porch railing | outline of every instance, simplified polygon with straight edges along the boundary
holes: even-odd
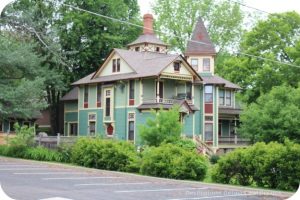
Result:
[[[239,145],[246,145],[250,143],[250,140],[246,138],[243,138],[237,135],[232,135],[234,136],[219,136],[218,141],[219,139],[219,144],[224,144]]]
[[[174,101],[176,101],[176,99],[170,99],[161,98],[157,99],[145,99],[144,98],[143,103],[150,104],[160,103],[165,104],[174,104]],[[192,104],[193,104],[192,100],[190,100],[186,99],[187,103],[191,105]]]

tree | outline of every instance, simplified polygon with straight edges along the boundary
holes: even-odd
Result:
[[[88,0],[84,1],[74,0],[64,0],[65,5],[61,7],[60,12],[62,17],[57,20],[59,27],[59,34],[60,42],[64,51],[73,52],[67,55],[68,59],[74,60],[71,66],[73,75],[72,80],[76,80],[97,70],[99,66],[113,48],[121,48],[136,39],[141,31],[142,30],[133,26],[99,16],[94,15],[81,10],[74,9],[74,7],[90,11],[102,15],[134,23],[141,23],[138,19],[139,11],[137,0],[112,0],[108,1],[102,0]],[[70,8],[68,5],[74,6]]]
[[[240,46],[240,50],[243,54],[234,55],[230,58],[224,61],[222,66],[216,71],[222,76],[240,85],[244,90],[244,100],[248,103],[255,102],[260,95],[268,92],[275,86],[286,84],[293,87],[297,87],[300,80],[299,74],[300,72],[300,67],[295,67],[295,65],[300,66],[300,15],[295,12],[286,12],[288,13],[274,14],[269,15],[267,19],[259,21],[255,27],[244,35]],[[292,65],[286,65],[269,61],[274,60],[279,62],[283,62]],[[264,60],[257,58],[258,56],[270,60]],[[245,54],[250,54],[257,57],[249,56],[245,56]]]
[[[161,143],[166,142],[166,143],[171,142],[175,142],[179,140],[180,140],[181,130],[181,125],[179,121],[179,109],[178,107],[174,107],[168,111],[161,109],[157,112],[152,111],[153,117],[154,118],[149,118],[146,123],[146,125],[141,125],[139,128],[141,138],[143,143],[152,146],[159,146]]]
[[[34,50],[35,46],[32,42],[25,41],[16,35],[13,35],[6,32],[0,32],[0,88],[1,86],[0,95],[0,118],[4,119],[13,118],[23,118],[28,119],[37,116],[38,111],[45,107],[46,103],[44,100],[44,78],[39,75],[49,69],[43,68],[40,65],[43,59],[35,54]]]
[[[274,141],[283,142],[287,138],[298,143],[300,142],[300,87],[296,88],[289,86],[277,86],[272,89],[269,93],[262,95],[257,99],[257,103],[253,103],[246,107],[244,111],[241,116],[241,125],[240,132],[245,136],[249,138],[254,142],[261,141],[267,142]]]
[[[186,47],[186,43],[191,37],[192,32],[199,16],[201,16],[206,25],[211,38],[213,42],[218,48],[220,50],[232,48],[239,39],[241,35],[242,31],[243,13],[238,4],[227,1],[207,0],[203,1],[187,0],[165,0],[161,1],[155,0],[153,7],[154,12],[157,16],[156,27],[164,33],[159,33],[159,34],[163,40],[174,48],[184,52]]]

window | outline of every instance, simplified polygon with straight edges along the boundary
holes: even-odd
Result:
[[[90,121],[89,124],[89,135],[91,136],[95,136],[96,128],[96,122],[94,121]]]
[[[213,121],[213,116],[205,116],[205,121]]]
[[[130,141],[134,141],[134,121],[129,121],[128,124],[128,140]]]
[[[112,70],[113,74],[115,72],[120,72],[120,58],[116,59],[113,59],[112,62]]]
[[[116,59],[113,59],[112,67],[112,71],[113,73],[116,72]]]
[[[97,84],[97,107],[101,107],[101,91],[102,87],[101,89],[101,84]]]
[[[229,91],[226,91],[226,106],[231,106],[231,91],[227,90]]]
[[[178,62],[174,62],[174,70],[175,72],[179,72],[180,70],[180,63]]]
[[[87,84],[86,86],[85,84],[84,89],[84,108],[88,108],[88,89],[89,89]]]
[[[129,105],[134,105],[134,92],[135,80],[130,80],[129,83]]]
[[[135,113],[128,113],[128,140],[130,141],[134,141],[135,133]]]
[[[187,82],[186,85],[186,99],[188,100],[192,100],[192,83],[191,82]]]
[[[213,86],[211,85],[206,85],[205,88],[205,103],[213,103]]]
[[[156,52],[160,52],[160,47],[156,47]]]
[[[213,124],[211,123],[205,123],[205,141],[213,141]]]
[[[69,123],[69,136],[77,136],[78,135],[78,131],[77,133],[78,129],[78,124],[76,123]]]
[[[140,47],[135,47],[135,51],[139,52],[140,51]]]
[[[89,135],[91,136],[95,136],[96,130],[96,114],[89,114],[88,118],[89,122],[89,126],[88,127],[89,131]]]
[[[208,58],[203,58],[203,71],[210,71],[210,59]]]
[[[191,65],[197,72],[198,70],[198,59],[191,59]]]
[[[120,72],[120,59],[117,59],[117,72]]]
[[[219,90],[219,105],[225,105],[225,91],[223,90]]]
[[[110,116],[110,97],[107,97],[106,100],[106,105],[105,112],[105,116],[108,117]]]

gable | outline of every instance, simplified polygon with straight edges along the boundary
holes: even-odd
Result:
[[[94,77],[92,78],[96,78],[104,76],[108,76],[113,75],[130,73],[135,72],[128,64],[117,52],[113,51],[106,60],[100,68],[96,73]],[[120,61],[120,71],[117,71],[113,72],[113,60],[117,60],[115,61],[116,63],[118,58]]]
[[[197,73],[187,62],[187,61],[180,56],[178,56],[177,59],[174,60],[163,69],[161,73],[162,76],[175,77],[173,78],[177,77],[183,80],[193,80],[193,77],[199,77],[195,79],[197,79],[201,80],[201,78]],[[178,71],[174,69],[174,63],[175,63],[178,62],[180,63],[180,67]]]

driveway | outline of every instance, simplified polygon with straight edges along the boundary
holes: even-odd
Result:
[[[230,199],[237,200],[258,200],[263,199],[268,200],[285,199],[293,194],[292,193],[253,189],[241,187],[237,187],[215,184],[210,184],[199,182],[164,179],[111,171],[99,170],[60,164],[33,161],[0,157],[0,181],[3,191],[11,198],[17,200],[31,200],[52,199],[61,200],[65,199],[76,200],[167,200],[188,200],[215,199],[226,200]]]

